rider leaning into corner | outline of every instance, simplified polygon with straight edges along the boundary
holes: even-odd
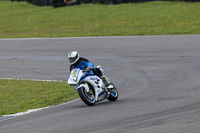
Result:
[[[113,88],[113,86],[112,86],[110,81],[109,80],[102,71],[98,68],[94,67],[94,66],[88,59],[81,57],[80,56],[78,52],[77,51],[73,51],[68,54],[68,58],[70,66],[70,71],[71,73],[72,69],[76,68],[80,68],[82,70],[93,71],[93,73],[102,79],[102,80],[105,84],[107,88]]]

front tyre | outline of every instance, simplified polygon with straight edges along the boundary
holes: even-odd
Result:
[[[90,87],[89,90],[89,92],[86,91],[84,87],[83,87],[79,89],[78,88],[78,93],[83,102],[89,106],[94,106],[95,104],[95,96],[93,91]]]
[[[114,88],[110,89],[109,93],[110,91],[110,93],[107,99],[110,101],[116,101],[118,98],[118,92],[116,88],[112,82],[113,87]]]

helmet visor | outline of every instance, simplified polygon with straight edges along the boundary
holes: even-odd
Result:
[[[69,58],[69,62],[72,63],[75,61],[75,58]]]

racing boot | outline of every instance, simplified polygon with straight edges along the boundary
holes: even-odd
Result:
[[[106,86],[106,87],[108,90],[108,91],[112,89],[114,87],[109,80],[105,75],[101,75],[103,76],[101,77]]]

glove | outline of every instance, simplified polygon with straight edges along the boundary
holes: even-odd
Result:
[[[92,68],[91,67],[87,67],[86,70],[87,71],[91,71]]]

